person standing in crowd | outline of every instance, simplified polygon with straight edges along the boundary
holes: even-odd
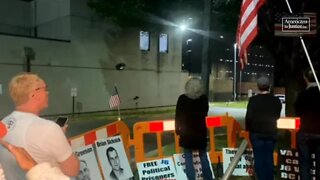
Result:
[[[36,74],[28,73],[22,73],[13,77],[9,85],[9,89],[10,95],[16,106],[16,110],[4,118],[2,122],[6,125],[8,132],[4,139],[7,142],[15,146],[23,148],[27,151],[36,162],[41,163],[46,162],[53,166],[59,167],[64,174],[68,176],[76,176],[79,172],[79,161],[76,155],[74,155],[65,135],[60,126],[53,122],[39,117],[40,112],[47,108],[48,104],[48,92],[46,83]],[[4,148],[0,147],[0,161],[4,170],[7,179],[14,180],[24,179],[25,172],[20,169],[13,156]]]
[[[198,151],[199,153],[201,164],[203,176],[205,180],[212,180],[213,178],[209,162],[207,156],[207,137],[206,118],[209,107],[208,104],[208,99],[204,92],[203,85],[200,79],[195,77],[191,77],[185,85],[185,93],[181,95],[178,99],[176,107],[175,118],[175,130],[176,134],[180,136],[179,142],[180,146],[184,148],[185,159],[186,163],[186,174],[189,180],[195,180],[196,178],[195,170],[193,164],[193,152]]]
[[[312,166],[311,152],[315,152],[316,168],[316,179],[320,179],[320,118],[320,114],[319,110],[320,104],[320,93],[316,83],[315,78],[311,69],[308,69],[302,74],[307,86],[306,89],[299,93],[296,100],[295,105],[295,111],[297,116],[300,117],[301,123],[300,128],[297,134],[297,143],[299,155],[300,177],[301,180],[311,180],[311,174],[310,170]]]
[[[70,180],[70,178],[64,175],[61,170],[57,167],[53,167],[48,163],[43,163],[39,164],[22,148],[20,148],[10,144],[2,139],[7,133],[7,130],[5,125],[0,121],[0,145],[1,145],[5,148],[11,153],[12,153],[20,168],[25,171],[27,172],[26,177],[27,180],[58,180],[56,179],[63,180]],[[6,180],[1,164],[0,165],[0,180]]]
[[[121,166],[121,165],[117,150],[115,148],[111,147],[108,147],[106,151],[106,155],[112,169],[109,176],[111,180],[119,180],[123,179],[121,178],[124,174],[124,170]]]
[[[280,99],[270,94],[269,90],[270,88],[270,82],[268,77],[263,76],[257,79],[257,85],[260,92],[256,95],[250,98],[247,106],[247,110],[246,114],[245,119],[246,130],[249,131],[249,136],[253,151],[255,172],[259,180],[274,180],[274,162],[273,153],[276,141],[277,133],[277,129],[276,122],[279,118],[281,114],[282,105]]]

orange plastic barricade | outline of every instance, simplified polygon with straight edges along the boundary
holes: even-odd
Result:
[[[284,118],[279,118],[277,121],[277,128],[280,129],[286,129],[290,131],[291,135],[291,148],[296,149],[296,134],[300,127],[300,118],[298,117],[282,117]]]
[[[162,141],[162,134],[165,132],[173,133],[175,134],[175,124],[174,120],[157,120],[155,121],[151,121],[141,122],[135,123],[133,129],[133,133],[134,139],[132,139],[130,145],[134,145],[135,151],[135,159],[137,163],[140,162],[150,160],[157,159],[165,157],[164,155]],[[150,133],[154,133],[156,134],[157,142],[157,151],[158,155],[159,156],[150,158],[145,156],[144,145],[144,134],[148,134]],[[176,152],[178,152],[177,148],[178,146],[178,137],[175,135],[175,138]]]
[[[227,129],[227,146],[230,148],[236,148],[237,146],[237,140],[239,133],[241,130],[240,124],[232,117],[227,114],[224,116],[210,116],[206,117],[207,128],[209,129],[210,142],[209,146],[210,146],[209,156],[210,155],[211,162],[216,163],[218,163],[218,159],[220,156],[220,161],[222,161],[223,160],[222,155],[222,151],[216,151],[215,138],[215,128],[218,127],[226,127]]]
[[[109,137],[116,135],[121,135],[121,136],[128,159],[130,159],[129,147],[130,133],[129,129],[126,124],[122,121],[117,121],[106,125],[89,131],[79,135],[69,138],[70,143],[73,149],[79,148],[87,145],[92,144],[98,139]]]

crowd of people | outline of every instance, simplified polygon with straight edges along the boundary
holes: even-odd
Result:
[[[10,95],[15,105],[15,110],[3,119],[0,124],[0,172],[0,180],[8,179],[13,180],[26,179],[31,180],[54,179],[69,179],[77,176],[77,179],[90,179],[90,171],[85,161],[79,161],[78,157],[74,154],[65,135],[65,127],[61,127],[55,123],[40,117],[40,113],[48,106],[48,92],[46,82],[34,73],[22,73],[13,77],[9,84]],[[187,179],[192,180],[197,178],[193,163],[193,154],[198,151],[204,180],[212,180],[213,176],[207,154],[207,138],[206,117],[209,109],[208,98],[204,92],[203,85],[200,78],[192,77],[185,83],[185,93],[179,96],[176,107],[175,120],[175,131],[179,138],[179,144],[184,150]],[[249,99],[245,119],[245,124],[253,151],[255,174],[259,180],[270,180],[274,179],[273,153],[277,139],[277,131],[276,122],[280,116],[282,105],[279,99],[270,93],[270,79],[266,76],[257,78],[257,86],[260,92]],[[320,106],[320,92],[315,81],[314,72],[309,68],[302,74],[307,86],[298,96],[294,105],[296,114],[301,120],[301,126],[297,136],[297,145],[299,154],[300,180],[311,180],[312,152],[315,153],[316,169],[316,178],[320,178],[320,123],[320,114],[317,110]],[[105,153],[112,168],[110,179],[119,179],[123,173],[117,151],[113,148],[109,148]]]

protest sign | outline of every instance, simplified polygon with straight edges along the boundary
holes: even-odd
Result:
[[[299,162],[298,158],[299,154],[298,154],[297,150],[291,149],[279,149],[278,156],[278,162],[279,179],[300,179],[299,174]],[[312,156],[311,156],[313,160],[311,169],[312,179],[316,179],[315,174],[315,159],[314,161],[315,156],[313,153]]]
[[[80,161],[80,170],[79,175],[74,179],[79,180],[102,180],[102,177],[98,167],[98,165],[94,151],[94,149],[92,145],[87,145],[87,146],[76,149],[74,152],[78,157]]]
[[[174,157],[175,165],[177,173],[177,179],[182,180],[187,180],[187,177],[185,171],[185,159],[184,154],[174,154],[173,157]],[[194,167],[196,174],[196,179],[203,179],[203,177],[201,165],[199,154],[198,152],[193,154],[193,159]],[[212,166],[210,160],[207,153],[207,156],[212,174],[214,179],[214,174],[212,170]]]
[[[242,155],[240,158],[240,159],[234,170],[232,175],[237,176],[252,176],[253,174],[253,154],[251,149],[247,149]],[[225,172],[233,159],[238,149],[236,148],[223,148],[223,168],[224,172]]]
[[[121,136],[115,136],[104,139],[101,139],[96,141],[96,147],[98,159],[101,165],[102,170],[104,178],[107,180],[119,179],[123,179],[124,180],[133,177],[133,174],[127,157],[125,151],[122,141]]]
[[[178,179],[176,175],[176,172],[172,158],[162,158],[164,159],[151,160],[153,161],[148,161],[137,163],[137,165],[139,177],[140,180],[173,180]]]

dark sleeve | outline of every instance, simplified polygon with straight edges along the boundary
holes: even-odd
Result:
[[[300,93],[297,98],[295,103],[294,104],[295,112],[296,116],[301,116],[302,113],[304,108],[303,98],[304,100],[303,95],[303,93]]]
[[[245,121],[245,127],[246,131],[250,131],[251,127],[250,126],[253,116],[252,118],[253,114],[253,110],[252,107],[253,109],[252,103],[252,99],[250,98],[248,103],[246,112]]]
[[[205,94],[204,99],[204,108],[205,116],[209,115],[208,114],[209,106],[208,102],[208,98]]]
[[[180,135],[181,127],[181,122],[182,124],[184,114],[183,113],[183,102],[182,97],[181,95],[178,99],[176,106],[175,117],[175,131],[177,135]]]

